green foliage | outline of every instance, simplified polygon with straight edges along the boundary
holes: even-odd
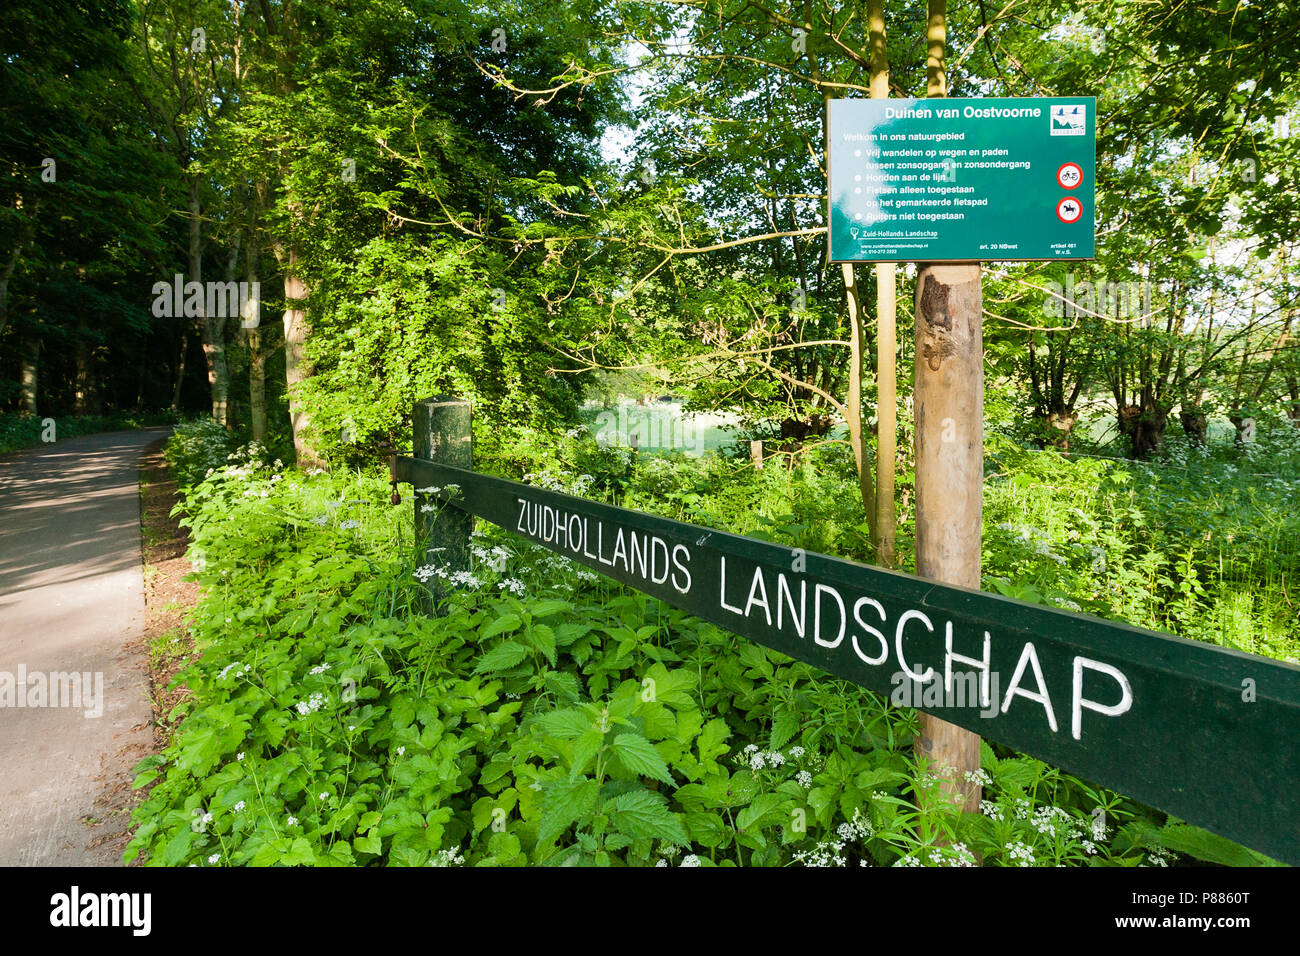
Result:
[[[194,692],[168,750],[140,764],[136,785],[149,786],[126,857],[157,865],[974,865],[1163,865],[1182,853],[1221,863],[1265,860],[1034,760],[985,745],[980,776],[986,798],[980,814],[947,810],[933,779],[912,758],[915,713],[611,583],[551,553],[500,532],[474,535],[474,564],[435,617],[421,613],[421,590],[410,562],[410,509],[388,505],[385,476],[364,473],[308,476],[240,458],[192,485],[183,505],[204,597],[192,620],[200,655],[177,676]],[[197,428],[170,450],[178,468],[200,475],[216,453]],[[665,480],[647,463],[631,481]],[[781,525],[776,535],[809,533]]]

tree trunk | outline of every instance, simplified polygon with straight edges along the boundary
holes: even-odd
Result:
[[[258,250],[255,242],[250,242],[246,263],[246,281],[250,290],[250,298],[246,305],[245,314],[241,316],[246,331],[250,356],[249,379],[250,416],[253,441],[265,442],[267,417],[265,390],[266,376],[265,372],[266,356],[262,348],[262,338],[260,328],[260,294],[254,294],[252,290],[260,288]]]
[[[212,417],[225,427],[229,427],[229,378],[224,337],[226,317],[222,315],[210,315],[205,301],[200,307],[199,326],[210,388]],[[189,200],[189,264],[191,281],[202,283],[201,183],[199,177],[191,178]]]
[[[1200,405],[1185,404],[1180,407],[1179,416],[1184,432],[1192,445],[1203,448],[1207,443],[1208,427],[1208,417]]]
[[[188,348],[188,332],[182,328],[181,337],[176,366],[176,373],[171,404],[170,407],[172,411],[178,410],[186,365],[186,359]]]
[[[1054,403],[1048,409],[1035,411],[1035,417],[1041,426],[1041,434],[1046,445],[1064,451],[1069,451],[1073,429],[1077,423],[1079,416],[1074,406]]]
[[[1135,459],[1144,459],[1164,447],[1164,436],[1169,410],[1161,406],[1158,402],[1151,401],[1144,405],[1128,405],[1121,408],[1118,417],[1119,431],[1129,440],[1131,457]]]
[[[38,414],[38,375],[41,340],[36,336],[23,336],[20,344],[21,362],[20,389],[21,407],[23,411],[33,415]]]
[[[312,370],[306,356],[305,346],[310,333],[305,306],[309,288],[300,271],[300,254],[292,244],[287,251],[287,261],[284,268],[284,287],[286,306],[283,318],[286,375],[289,409],[299,468],[320,464],[321,460],[308,441],[307,432],[310,425],[309,416],[301,403],[300,385],[311,376]]]
[[[8,257],[0,273],[0,337],[5,333],[9,323],[9,289],[11,280],[23,250],[32,237],[35,222],[40,213],[40,202],[38,198],[32,206],[30,215],[20,227]],[[17,197],[15,209],[20,207],[22,197]]]
[[[89,415],[98,415],[103,410],[93,371],[93,356],[88,339],[88,331],[83,323],[78,327],[75,348],[74,410],[76,414]]]
[[[889,568],[895,567],[897,515],[895,499],[895,475],[897,455],[897,387],[896,272],[894,263],[876,263],[877,295],[877,435],[874,543],[877,564]],[[868,23],[871,63],[870,94],[872,98],[887,98],[889,73],[883,0],[868,0]]]

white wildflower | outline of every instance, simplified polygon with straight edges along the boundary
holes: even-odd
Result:
[[[464,861],[463,855],[459,852],[459,848],[451,848],[438,851],[430,861],[429,865],[435,867],[450,867],[463,865]]]

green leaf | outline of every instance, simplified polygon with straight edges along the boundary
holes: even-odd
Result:
[[[800,729],[800,721],[794,710],[784,706],[778,709],[773,723],[770,740],[770,747],[774,750],[779,750],[798,734]]]
[[[315,861],[315,854],[308,840],[304,837],[297,837],[285,853],[281,856],[280,863],[285,866],[306,865],[312,865]]]
[[[728,749],[725,742],[730,736],[732,731],[724,719],[715,717],[706,723],[697,741],[698,750],[701,763],[706,764],[712,763],[715,757],[725,753]]]
[[[1011,787],[1022,790],[1032,786],[1039,776],[1044,765],[1040,762],[1031,758],[1016,758],[999,761],[993,771],[994,778],[1001,787]]]
[[[736,817],[736,826],[738,830],[756,830],[772,824],[786,821],[786,807],[790,803],[789,798],[781,794],[764,793],[756,796],[751,804],[740,811]]]
[[[538,842],[548,843],[563,833],[570,825],[580,821],[594,811],[599,793],[598,784],[592,779],[584,777],[576,781],[557,781],[546,788],[543,809],[538,832]]]
[[[617,831],[633,839],[657,839],[683,846],[689,845],[689,840],[679,818],[669,810],[663,796],[645,789],[638,789],[617,796],[605,803],[602,810],[611,814],[614,826]]]
[[[547,690],[561,700],[566,702],[575,703],[581,698],[581,688],[577,678],[573,673],[553,671],[545,674],[544,680]]]
[[[549,736],[561,739],[571,739],[579,737],[594,728],[594,721],[586,711],[580,708],[572,707],[558,710],[539,716],[536,720],[535,726]]]
[[[541,652],[551,666],[555,667],[557,662],[555,636],[552,630],[545,625],[537,625],[527,628],[524,632],[524,638],[532,647]]]
[[[365,853],[378,855],[382,853],[382,840],[376,833],[371,835],[358,837],[353,840],[353,846],[358,853]]]
[[[883,788],[887,789],[906,780],[905,774],[883,767],[863,770],[854,777],[854,785],[858,790],[869,791]]]
[[[604,736],[597,728],[593,728],[576,739],[574,744],[570,774],[571,779],[576,777],[584,772],[592,759],[599,753],[604,742]]]
[[[705,847],[718,847],[725,846],[728,841],[732,831],[720,814],[713,812],[698,812],[686,813],[686,823],[693,841]]]
[[[1257,866],[1266,858],[1226,838],[1190,824],[1179,823],[1165,825],[1158,833],[1156,840],[1167,849],[1188,855],[1200,860],[1232,867],[1244,867]]]
[[[593,626],[589,624],[565,623],[555,628],[556,643],[560,646],[567,646],[593,630]]]
[[[528,606],[528,611],[535,621],[555,614],[561,611],[572,609],[573,605],[567,601],[556,599],[550,599],[537,602]]]
[[[638,734],[624,733],[615,737],[612,749],[626,768],[636,773],[651,777],[666,783],[672,783],[673,779],[664,760],[646,738]]]
[[[498,670],[504,670],[516,666],[527,657],[528,651],[526,647],[513,641],[506,641],[486,653],[479,661],[474,673],[485,673]]]
[[[522,625],[522,619],[515,612],[507,612],[488,624],[479,631],[479,640],[483,641],[500,634],[517,629]]]

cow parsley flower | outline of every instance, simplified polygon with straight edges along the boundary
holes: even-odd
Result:
[[[429,865],[435,867],[447,867],[464,865],[464,857],[460,853],[458,848],[449,848],[437,852],[430,861]]]
[[[326,700],[323,694],[319,693],[313,693],[307,700],[298,702],[296,708],[299,714],[303,716],[316,712],[325,704]]]
[[[987,771],[981,769],[973,771],[964,771],[965,780],[972,785],[978,785],[987,788],[992,786],[992,780]]]
[[[1034,865],[1036,859],[1031,848],[1022,842],[1017,841],[1009,844],[1007,848],[1009,857],[1016,862],[1017,866],[1022,867],[1028,867]]]

